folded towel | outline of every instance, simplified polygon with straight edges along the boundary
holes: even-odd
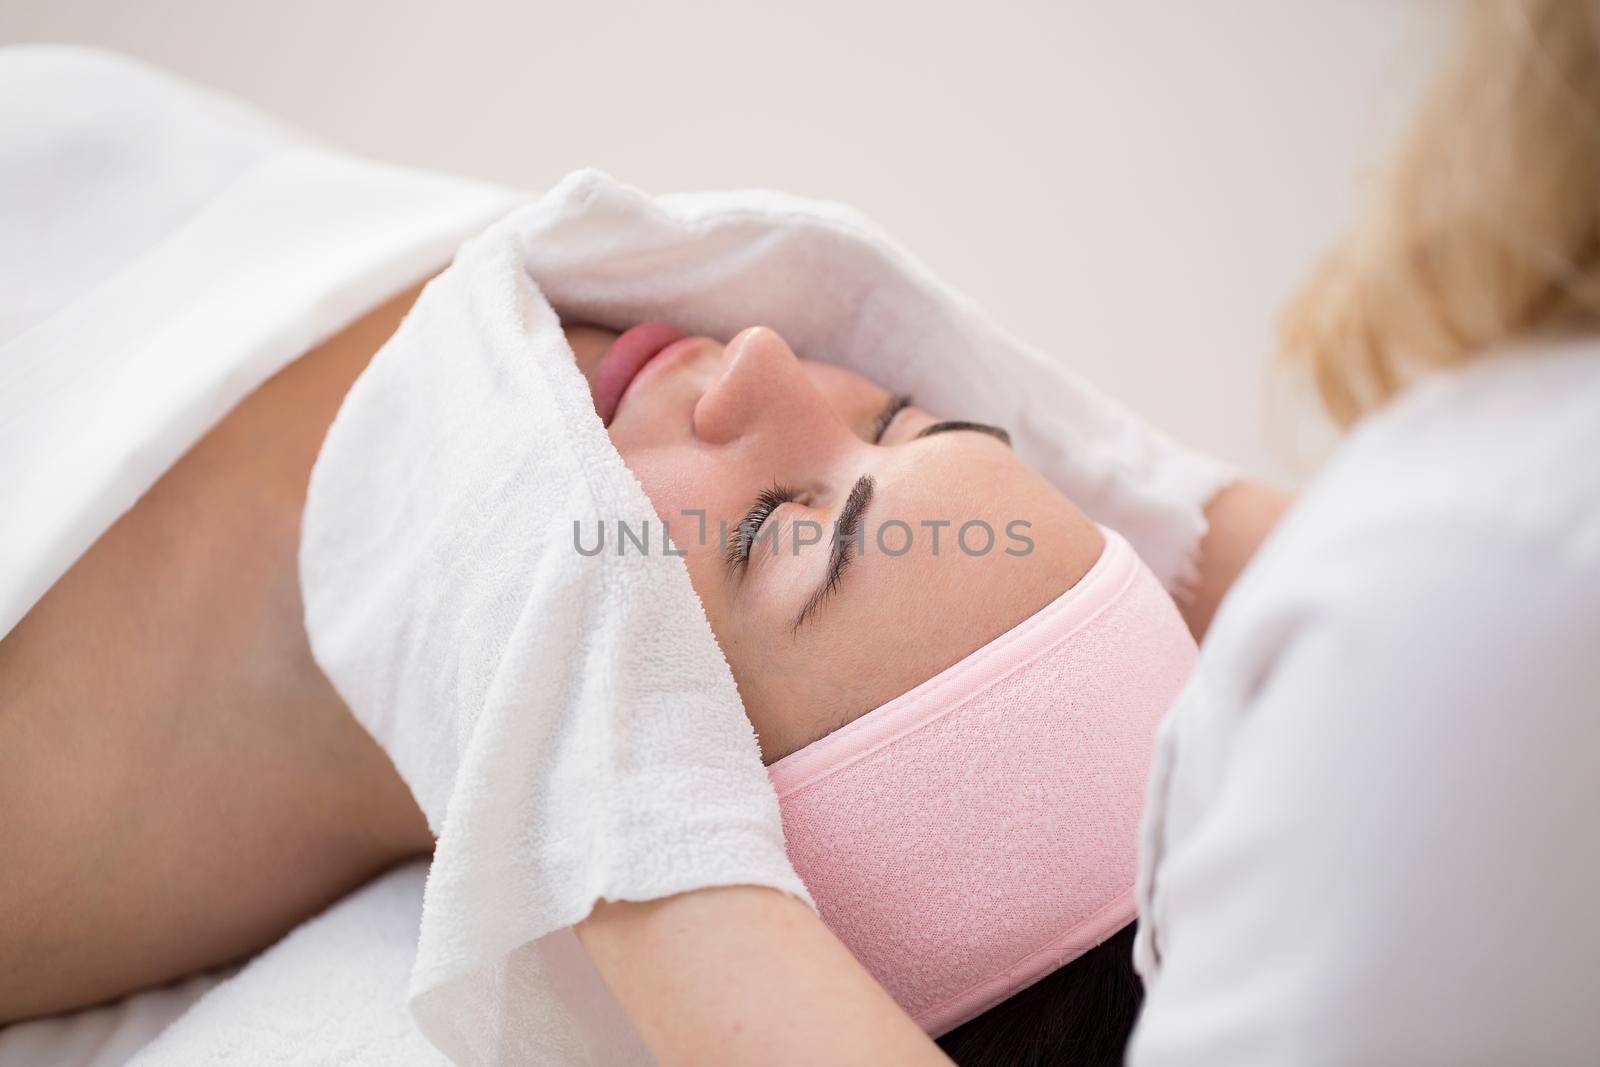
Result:
[[[1011,426],[1015,448],[1099,521],[1122,532],[1169,587],[1191,568],[1205,501],[1234,474],[1227,466],[1179,448],[1048,358],[1014,339],[850,208],[761,191],[649,197],[594,171],[579,171],[466,245],[351,390],[318,457],[304,519],[301,561],[307,625],[316,657],[352,709],[391,755],[438,835],[411,989],[413,1010],[430,1039],[459,1062],[631,1063],[648,1057],[566,930],[599,898],[644,899],[702,886],[754,882],[805,894],[785,859],[774,804],[732,681],[679,558],[667,554],[581,557],[570,544],[573,521],[653,519],[642,490],[610,446],[561,331],[558,315],[619,328],[663,318],[694,332],[726,337],[755,322],[777,327],[801,354],[840,363],[916,396],[926,407]]]

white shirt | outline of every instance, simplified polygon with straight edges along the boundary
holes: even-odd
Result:
[[[1218,612],[1191,682],[1160,730],[1143,830],[1136,963],[1147,982],[1147,1002],[1129,1053],[1130,1065],[1600,1063],[1600,766],[1600,344],[1589,340],[1503,356],[1428,381],[1362,424],[1261,550]]]

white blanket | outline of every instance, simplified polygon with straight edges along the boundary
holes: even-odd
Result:
[[[238,103],[132,60],[85,49],[46,46],[0,47],[0,552],[0,636],[9,631],[95,540],[232,407],[282,367],[384,300],[444,265],[462,240],[505,212],[517,198],[511,191],[458,178],[386,166],[339,153]]]
[[[1014,340],[851,209],[762,191],[650,197],[594,171],[579,171],[466,246],[351,390],[317,461],[302,531],[302,584],[313,651],[347,703],[391,755],[439,836],[410,994],[423,1031],[458,1061],[624,1063],[647,1057],[567,931],[599,899],[648,899],[711,884],[768,883],[805,895],[783,863],[774,803],[728,671],[677,556],[582,556],[572,546],[573,523],[651,518],[649,502],[606,438],[560,329],[560,316],[622,328],[650,317],[723,338],[754,322],[775,326],[801,354],[843,364],[916,396],[930,409],[1010,426],[1019,452],[1100,520],[1123,531],[1169,584],[1186,571],[1203,524],[1200,506],[1232,473],[1220,464],[1177,448],[1038,353]]]

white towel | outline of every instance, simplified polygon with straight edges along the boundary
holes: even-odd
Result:
[[[439,835],[410,993],[421,1027],[459,1062],[643,1063],[645,1053],[565,928],[583,917],[597,897],[645,899],[702,886],[750,882],[804,892],[787,868],[773,800],[728,672],[679,558],[661,553],[582,557],[571,546],[573,522],[652,519],[648,501],[607,440],[560,329],[559,315],[621,328],[656,317],[720,338],[758,322],[776,327],[801,354],[853,367],[941,412],[1008,425],[1018,451],[1097,519],[1122,531],[1169,586],[1191,568],[1205,501],[1235,473],[1225,465],[1179,448],[1051,360],[1014,339],[850,208],[761,191],[649,197],[594,171],[578,171],[464,247],[349,393],[315,467],[303,528],[301,575],[313,650],[343,697],[389,752]]]

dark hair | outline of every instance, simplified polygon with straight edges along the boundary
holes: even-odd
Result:
[[[1143,998],[1143,985],[1132,967],[1132,947],[1135,924],[1130,924],[1100,945],[936,1040],[939,1046],[961,1067],[1038,1067],[1061,1064],[1089,1067],[1120,1065]]]

